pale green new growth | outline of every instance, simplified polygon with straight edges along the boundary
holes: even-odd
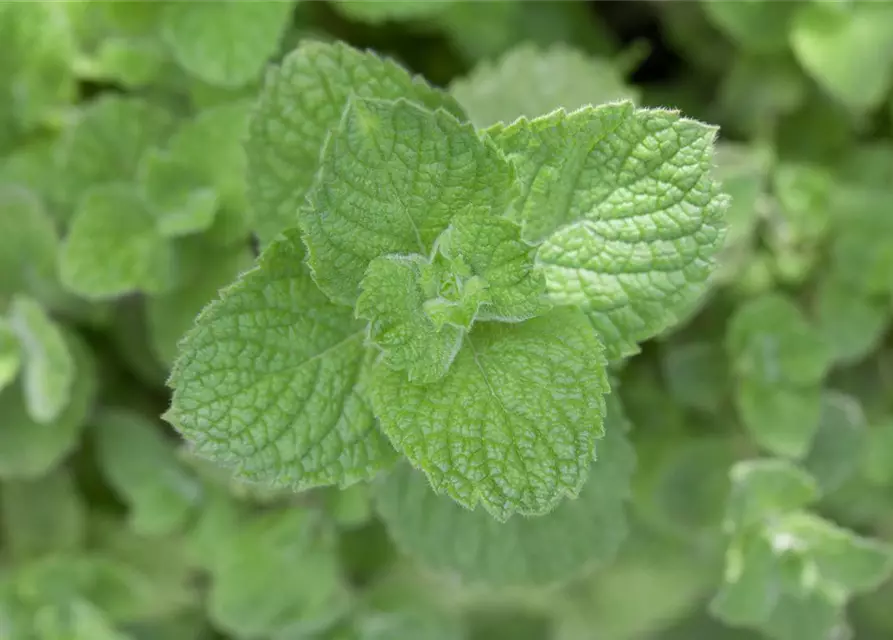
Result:
[[[443,110],[431,111],[406,100],[389,101],[354,98],[346,108],[340,123],[329,138],[322,153],[320,173],[308,198],[309,206],[299,210],[300,220],[309,253],[308,261],[317,285],[334,301],[352,306],[358,297],[360,282],[371,260],[387,253],[429,255],[438,236],[458,213],[484,217],[504,215],[517,194],[513,170],[493,144],[482,140],[474,129]]]
[[[255,229],[262,241],[267,242],[282,230],[297,226],[296,213],[312,183],[318,169],[320,151],[330,130],[337,126],[350,96],[386,99],[408,98],[432,109],[442,107],[459,116],[463,111],[450,96],[433,88],[420,77],[414,77],[398,65],[373,53],[359,51],[341,43],[327,43],[305,40],[274,69],[270,71],[250,122],[247,146],[249,193],[255,217]]]
[[[815,502],[819,497],[819,489],[813,478],[799,468],[788,462],[778,459],[757,459],[737,463],[730,471],[732,486],[726,518],[726,527],[735,529],[749,527],[763,520],[799,510]]]
[[[472,214],[462,214],[454,217],[449,228],[437,239],[438,252],[448,260],[452,274],[467,283],[479,278],[484,288],[481,307],[475,309],[475,318],[482,321],[491,320],[519,322],[544,313],[549,307],[545,299],[545,282],[542,274],[534,265],[535,248],[521,240],[519,226],[509,220],[493,216],[488,217]]]
[[[196,77],[213,84],[231,87],[243,85],[259,77],[264,65],[276,51],[292,12],[293,3],[289,1],[269,2],[235,2],[231,0],[220,2],[171,3],[165,7],[162,27],[164,39],[179,64]]]
[[[75,374],[75,364],[61,329],[47,314],[37,301],[27,297],[18,296],[13,299],[10,311],[9,323],[21,346],[23,365],[22,386],[29,415],[37,422],[43,424],[49,423],[58,418],[70,401]]]
[[[195,447],[197,453],[231,467],[244,478],[300,489],[328,484],[345,486],[370,477],[392,462],[393,452],[379,431],[366,397],[370,358],[363,344],[364,326],[353,319],[349,309],[333,306],[317,289],[303,264],[303,252],[298,234],[293,232],[282,236],[263,253],[257,267],[245,273],[199,316],[194,327],[181,343],[181,355],[174,365],[169,384],[174,388],[172,406],[166,417]]]
[[[484,61],[477,65],[469,76],[454,81],[450,88],[451,93],[465,109],[474,125],[484,127],[499,122],[509,123],[520,117],[534,118],[561,108],[572,110],[588,105],[597,105],[618,100],[638,98],[638,90],[626,85],[617,65],[606,59],[590,58],[576,49],[563,44],[555,44],[544,50],[528,43],[512,49],[495,63]]]
[[[625,508],[635,458],[633,450],[626,438],[627,423],[617,403],[609,400],[605,438],[598,443],[598,459],[590,465],[589,476],[577,499],[562,502],[554,511],[537,518],[515,517],[502,524],[481,508],[471,511],[463,508],[446,496],[437,496],[423,476],[406,464],[399,465],[377,488],[377,508],[390,533],[401,548],[434,569],[458,574],[464,582],[494,585],[544,585],[563,581],[612,560],[627,531]]]
[[[155,217],[148,209],[137,190],[129,185],[121,183],[97,187],[83,195],[60,253],[60,274],[62,283],[71,291],[87,298],[99,299],[112,297],[136,291],[159,293],[168,290],[174,282],[176,262],[173,247],[157,226]]]
[[[356,317],[369,321],[369,340],[383,350],[382,360],[392,369],[405,372],[410,382],[425,383],[434,382],[445,375],[461,345],[465,329],[454,325],[436,325],[425,311],[425,302],[433,296],[423,286],[423,273],[436,268],[426,258],[419,256],[381,256],[371,262],[362,283],[363,291],[356,303]]]
[[[482,323],[469,333],[448,374],[436,384],[419,385],[408,382],[405,375],[379,364],[375,369],[372,384],[373,406],[382,428],[396,448],[427,475],[436,492],[444,492],[468,509],[480,504],[498,520],[507,520],[512,514],[541,515],[553,509],[563,498],[576,496],[585,482],[595,451],[596,440],[603,435],[604,397],[608,388],[600,343],[583,315],[575,309],[563,309],[521,324]]]
[[[682,117],[671,111],[636,109],[629,102],[587,108],[568,114],[560,111],[529,121],[523,119],[511,125],[490,128],[490,136],[518,168],[523,194],[519,215],[525,240],[541,243],[536,260],[544,271],[549,297],[555,304],[579,306],[605,341],[608,358],[615,359],[637,352],[637,343],[660,333],[688,311],[703,291],[713,257],[721,246],[724,228],[722,217],[728,202],[711,175],[715,128]]]

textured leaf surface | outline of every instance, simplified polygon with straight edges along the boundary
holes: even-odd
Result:
[[[560,108],[570,111],[588,105],[598,105],[619,100],[636,100],[639,92],[626,84],[618,67],[607,59],[591,58],[582,52],[562,44],[555,44],[545,50],[527,43],[511,50],[494,63],[482,62],[467,77],[454,81],[449,90],[464,108],[475,125],[481,127],[500,122],[510,123],[520,117],[535,118]]]
[[[794,19],[790,36],[791,46],[801,65],[831,96],[852,108],[862,110],[875,107],[884,99],[893,79],[893,7],[885,3],[869,3],[844,4],[808,3],[799,9]]]
[[[609,402],[605,437],[599,442],[597,459],[591,466],[588,479],[577,499],[565,501],[549,514],[534,518],[511,518],[507,523],[499,523],[480,507],[470,512],[446,496],[435,494],[422,474],[402,463],[380,483],[377,492],[378,510],[399,547],[433,569],[455,574],[465,582],[495,585],[541,585],[563,581],[612,560],[626,533],[625,505],[634,464],[634,453],[626,438],[626,423],[616,403]]]
[[[23,374],[22,383],[27,410],[32,419],[41,424],[50,423],[58,418],[70,401],[75,373],[75,364],[61,329],[35,300],[18,295],[13,301],[10,313],[10,324],[17,337],[22,348],[23,362]]]
[[[520,322],[542,313],[549,308],[545,300],[545,282],[542,274],[534,265],[535,248],[520,239],[520,226],[507,219],[468,214],[454,216],[449,228],[438,238],[438,250],[450,263],[452,272],[468,284],[477,277],[486,288],[481,306],[475,315],[479,320],[496,320],[510,322]]]
[[[303,249],[297,232],[283,235],[263,253],[256,268],[245,273],[199,316],[195,326],[184,339],[169,381],[173,391],[172,406],[166,417],[193,445],[198,453],[234,469],[241,477],[299,489],[328,484],[348,485],[371,476],[391,462],[393,453],[377,426],[366,398],[369,358],[363,344],[364,328],[351,318],[350,310],[333,306],[317,289],[303,265]]]
[[[350,96],[390,99],[409,98],[431,109],[442,107],[457,115],[462,115],[461,109],[450,96],[433,88],[419,77],[413,77],[397,64],[371,53],[359,51],[341,43],[330,44],[306,40],[269,73],[250,122],[247,146],[249,192],[255,217],[255,231],[265,243],[281,231],[297,225],[296,213],[312,183],[319,166],[320,151],[330,130],[337,126]]]
[[[817,500],[819,496],[819,487],[811,476],[793,464],[779,459],[757,459],[736,463],[731,470],[732,488],[728,503],[727,516],[727,526],[740,529],[804,508]]]
[[[135,188],[121,183],[98,187],[85,194],[76,212],[61,251],[60,264],[61,282],[71,291],[87,298],[102,299],[137,291],[159,293],[169,289],[174,282],[176,265],[173,246],[161,233],[152,214],[148,209]]]
[[[228,0],[219,2],[172,3],[166,7],[162,25],[163,36],[178,63],[189,72],[208,83],[230,87],[246,84],[259,76],[265,64],[276,51],[292,11],[293,3],[289,1],[271,2],[241,2]]]
[[[219,559],[212,570],[212,583],[208,598],[208,615],[218,626],[241,637],[297,637],[301,629],[314,630],[314,625],[328,622],[344,605],[345,592],[341,582],[332,536],[315,521],[310,513],[297,508],[285,508],[269,512],[256,518],[229,540],[221,550]],[[289,576],[277,589],[269,589],[270,577],[276,575]]]
[[[318,285],[334,301],[352,305],[358,296],[359,284],[371,260],[386,253],[429,255],[437,238],[455,215],[501,216],[517,196],[512,168],[492,144],[481,140],[471,125],[463,124],[445,110],[429,111],[407,100],[392,101],[353,99],[324,147],[320,174],[308,199],[309,206],[300,209],[300,219],[309,251],[308,262]]]
[[[161,535],[174,532],[186,523],[201,496],[200,484],[177,458],[175,446],[156,425],[138,414],[114,409],[97,418],[94,430],[98,465],[108,483],[130,507],[130,523],[134,532],[140,535]]]
[[[28,190],[11,185],[0,186],[0,308],[5,308],[14,293],[41,293],[46,284],[56,282],[56,257],[59,241],[57,232],[51,219],[36,196]]]
[[[580,306],[603,337],[609,360],[636,353],[638,342],[656,335],[685,313],[704,288],[713,257],[721,245],[724,227],[722,217],[728,202],[711,176],[714,128],[678,116],[675,112],[634,109],[631,103],[618,103],[567,114],[560,111],[532,121],[521,120],[507,127],[492,127],[491,136],[518,168],[523,193],[520,215],[525,240],[542,243],[536,258],[543,269],[550,297],[555,304]]]
[[[395,371],[405,371],[410,382],[429,383],[438,380],[444,376],[461,346],[465,328],[449,324],[437,325],[426,312],[425,304],[432,296],[433,292],[427,291],[424,284],[425,274],[436,267],[421,255],[406,256],[383,256],[372,260],[361,283],[363,290],[356,303],[356,316],[369,321],[369,339],[383,351],[383,363]]]
[[[151,151],[142,158],[139,174],[141,185],[149,208],[156,219],[159,233],[166,237],[176,237],[204,231],[212,225],[218,204],[218,198],[215,191],[194,173],[190,164],[180,161],[170,154],[158,151]]]
[[[516,513],[539,516],[552,510],[563,498],[575,496],[583,486],[595,452],[595,442],[603,433],[604,395],[608,389],[600,343],[583,316],[577,310],[565,309],[518,325],[491,323],[477,325],[466,339],[447,376],[431,385],[410,384],[404,375],[376,365],[372,389],[373,406],[383,429],[397,449],[406,455],[414,466],[424,471],[436,491],[448,495],[468,509],[479,504],[501,521]]]
[[[24,402],[20,381],[0,392],[0,478],[34,479],[46,473],[55,466],[77,443],[81,428],[93,402],[96,389],[96,383],[94,366],[86,347],[72,335],[65,333],[66,342],[75,362],[75,372],[70,401],[67,406],[55,420],[47,424],[39,424],[31,418]]]

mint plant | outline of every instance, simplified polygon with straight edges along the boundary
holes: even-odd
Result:
[[[635,354],[638,343],[668,328],[698,300],[723,237],[723,214],[728,201],[711,174],[715,129],[669,111],[638,109],[626,101],[475,129],[450,98],[386,60],[336,44],[300,45],[268,79],[249,126],[249,192],[260,195],[258,212],[283,229],[264,250],[257,263],[204,310],[182,342],[170,379],[174,399],[166,417],[193,445],[196,452],[230,467],[237,476],[300,490],[329,483],[344,487],[374,477],[401,457],[425,474],[433,489],[471,510],[479,505],[500,522],[514,515],[543,516],[582,491],[604,432],[608,361]],[[309,75],[336,89],[322,93],[301,93]]]

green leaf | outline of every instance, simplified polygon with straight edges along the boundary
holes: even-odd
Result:
[[[35,194],[28,190],[14,185],[2,185],[0,189],[0,309],[5,309],[13,295],[17,293],[41,294],[56,281],[56,255],[59,243],[58,234],[52,220]]]
[[[800,458],[807,454],[814,436],[818,428],[821,414],[821,389],[818,385],[803,387],[787,386],[782,383],[772,383],[744,377],[737,383],[734,399],[740,418],[754,440],[759,446],[774,454],[794,458]]]
[[[772,293],[748,301],[737,309],[729,324],[727,331],[727,347],[735,371],[739,376],[761,382],[768,385],[785,384],[800,386],[810,385],[822,381],[830,366],[830,354],[828,348],[816,330],[807,321],[800,310],[787,298],[780,294]]]
[[[22,348],[15,332],[6,318],[0,316],[0,393],[17,379],[20,371],[22,363]]]
[[[376,25],[392,21],[416,20],[432,18],[443,12],[446,8],[457,0],[428,0],[424,2],[399,0],[381,0],[374,2],[368,2],[364,0],[335,0],[334,5],[341,14],[350,19]]]
[[[454,81],[450,88],[452,94],[465,109],[474,124],[483,127],[499,122],[510,123],[520,117],[534,118],[561,108],[570,111],[588,105],[598,105],[619,100],[637,100],[639,92],[625,83],[618,64],[603,58],[592,58],[577,50],[559,42],[544,50],[532,44],[523,44],[509,51],[494,63],[485,61],[477,65],[467,77]]]
[[[134,640],[133,636],[118,631],[105,612],[88,601],[81,600],[59,605],[43,607],[38,611],[34,622],[36,631],[40,640]]]
[[[310,513],[296,508],[285,508],[259,515],[227,543],[211,573],[212,582],[208,598],[208,615],[217,627],[240,637],[298,637],[301,630],[313,631],[339,613],[345,604],[346,590],[341,584],[338,564],[331,533],[316,522]],[[277,575],[290,577],[274,589],[270,589],[270,578]]]
[[[542,243],[536,257],[544,272],[548,292],[553,303],[581,307],[604,339],[609,360],[636,353],[637,343],[661,332],[689,310],[703,290],[715,254],[721,246],[724,227],[722,217],[728,201],[710,175],[715,129],[669,111],[636,109],[629,103],[619,103],[567,113],[559,111],[532,121],[521,120],[508,127],[489,130],[494,140],[516,166],[523,186],[520,216],[525,240]]]
[[[616,402],[609,402],[605,438],[599,443],[597,460],[590,466],[588,479],[576,499],[563,502],[552,513],[536,518],[512,518],[505,523],[496,521],[483,509],[467,510],[445,496],[437,495],[421,475],[406,464],[398,465],[377,487],[377,509],[399,547],[432,569],[456,574],[466,583],[498,586],[555,584],[611,561],[626,535],[625,503],[628,497],[635,456],[625,434],[627,424]]]
[[[218,296],[219,291],[251,267],[255,257],[247,245],[224,248],[215,247],[206,241],[197,241],[190,249],[201,259],[201,267],[194,275],[171,292],[148,297],[146,301],[146,311],[151,347],[157,358],[162,362],[169,365],[175,360],[180,340],[194,324],[196,318],[205,306]]]
[[[249,206],[246,195],[246,179],[247,163],[244,146],[244,142],[247,135],[250,104],[247,100],[237,100],[206,109],[182,124],[170,138],[167,150],[177,162],[189,165],[196,179],[210,186],[217,193],[221,210],[217,212],[213,227],[206,235],[210,238],[225,244],[245,239],[250,225]]]
[[[302,263],[303,249],[299,235],[295,232],[283,235],[263,253],[256,267],[243,275],[200,314],[195,326],[183,340],[168,384],[173,388],[172,406],[166,417],[193,445],[196,452],[232,469],[245,479],[296,489],[329,484],[344,486],[369,478],[392,462],[393,452],[379,431],[366,397],[370,360],[363,343],[364,327],[351,318],[350,310],[332,305],[317,289]]]
[[[244,85],[259,77],[265,65],[276,52],[293,10],[293,1],[250,3],[228,0],[223,2],[173,3],[166,6],[161,25],[163,37],[177,62],[189,73],[209,83],[229,87]]]
[[[25,404],[20,381],[0,392],[0,478],[34,479],[48,472],[76,445],[81,429],[94,401],[97,380],[91,355],[77,337],[66,331],[62,335],[74,360],[75,368],[69,403],[57,418],[48,424],[39,424],[31,418]]]
[[[474,316],[483,321],[519,322],[544,313],[549,307],[545,300],[545,282],[542,274],[534,265],[535,248],[520,239],[520,226],[507,219],[495,217],[485,217],[472,213],[455,215],[450,225],[437,240],[438,251],[450,263],[451,271],[463,278],[467,290],[475,279],[479,279],[486,288],[482,304]]]
[[[130,507],[130,526],[137,535],[161,535],[175,532],[187,522],[201,497],[201,486],[195,477],[188,471],[177,457],[174,443],[168,440],[156,425],[138,414],[119,409],[106,412],[96,419],[94,433],[97,462],[107,482]]]
[[[839,392],[825,391],[822,397],[822,413],[811,447],[803,462],[804,468],[816,479],[824,494],[828,494],[838,489],[858,473],[867,437],[866,419],[861,406],[856,398]]]
[[[893,202],[893,192],[888,188],[840,188],[838,195],[839,214],[832,231],[831,264],[834,276],[854,290],[869,296],[889,296],[891,291],[890,275],[893,271],[893,253],[890,249],[890,243],[893,238],[893,219],[888,214]]]
[[[426,302],[436,295],[425,282],[432,278],[431,271],[438,267],[420,255],[394,256],[388,255],[372,260],[361,283],[362,291],[356,303],[356,316],[369,321],[369,339],[383,351],[383,363],[395,371],[405,371],[410,382],[423,383],[435,382],[445,375],[461,346],[466,327],[434,322],[426,311]]]
[[[282,230],[297,226],[296,212],[302,204],[318,170],[321,149],[330,131],[336,127],[351,96],[391,99],[409,98],[431,109],[442,107],[461,117],[463,112],[450,96],[433,88],[421,78],[412,76],[399,66],[370,52],[362,52],[341,43],[324,43],[306,40],[277,67],[270,71],[250,122],[247,145],[249,194],[255,218],[255,230],[263,242],[268,242]]]
[[[878,485],[888,485],[893,484],[893,418],[888,417],[872,425],[867,434],[864,452],[864,474],[867,479]]]
[[[870,296],[833,276],[824,278],[819,282],[814,301],[814,309],[816,328],[829,347],[835,364],[853,364],[863,359],[876,349],[881,341],[893,315],[893,309],[888,301],[878,296]]]
[[[75,374],[75,364],[61,329],[35,300],[22,296],[16,296],[12,303],[9,322],[22,348],[23,364],[23,388],[27,410],[32,419],[41,424],[50,423],[58,417],[69,403]]]
[[[710,412],[719,411],[729,389],[728,364],[722,346],[707,342],[696,342],[684,343],[672,342],[665,347],[662,362],[662,369],[668,390],[678,402],[689,407]]]
[[[734,545],[727,551],[725,573],[723,583],[718,592],[710,602],[709,607],[710,613],[731,626],[758,626],[768,621],[782,596],[777,566],[777,559],[770,544],[762,536],[747,536],[738,544]]]
[[[60,255],[60,275],[63,285],[74,293],[92,299],[101,299],[119,296],[136,291],[159,293],[169,290],[175,281],[176,259],[173,245],[162,235],[155,218],[136,189],[126,184],[118,183],[97,187],[84,195],[74,216]]]
[[[368,99],[352,99],[323,149],[321,172],[308,198],[308,205],[298,211],[308,250],[308,261],[318,286],[335,302],[354,305],[364,273],[372,259],[390,253],[430,254],[437,237],[448,227],[454,215],[499,216],[506,212],[517,194],[512,168],[492,144],[481,139],[470,124],[464,124],[442,109],[432,112],[407,100],[387,101]]]
[[[862,2],[842,3],[817,3],[805,3],[799,7],[793,21],[790,37],[791,46],[801,65],[826,92],[853,110],[863,111],[879,106],[886,96],[893,79],[893,7],[885,3]]]
[[[797,511],[815,502],[819,497],[819,488],[814,479],[803,470],[789,462],[779,459],[755,459],[737,463],[731,468],[730,475],[732,482],[726,517],[726,528],[738,530],[752,526],[788,513]]]
[[[205,183],[200,176],[195,175],[191,164],[180,160],[171,154],[153,150],[144,155],[140,164],[139,177],[146,203],[155,218],[159,233],[165,237],[176,237],[197,233],[208,229],[213,223],[218,206],[218,197],[214,189]]]
[[[800,640],[805,637],[814,638],[830,638],[847,637],[848,631],[843,620],[844,614],[841,606],[829,595],[819,590],[808,590],[798,593],[783,593],[770,618],[761,628],[773,640]]]
[[[65,468],[59,468],[42,477],[31,480],[7,481],[0,488],[0,511],[2,518],[4,544],[7,551],[18,560],[26,560],[53,553],[75,551],[81,548],[86,534],[86,510],[77,491],[72,475]]]
[[[701,5],[712,22],[744,48],[750,51],[765,53],[782,52],[787,48],[788,31],[791,20],[800,3],[779,3],[772,0],[750,0],[742,2],[718,2],[711,0],[702,0]]]
[[[383,431],[414,466],[423,470],[437,493],[444,493],[471,510],[479,503],[498,520],[505,521],[513,514],[542,515],[552,510],[566,497],[575,497],[583,486],[595,454],[595,441],[603,435],[604,397],[608,389],[600,342],[582,314],[570,308],[520,324],[482,323],[468,334],[446,377],[436,383],[421,386],[407,381],[405,376],[377,364],[372,385],[372,402]]]
[[[71,207],[77,205],[80,197],[92,187],[115,182],[130,182],[136,177],[140,159],[145,151],[154,146],[163,144],[170,133],[173,125],[173,118],[166,110],[142,99],[108,94],[88,104],[80,114],[74,126],[67,132],[60,149],[62,173],[66,187],[66,200]]]

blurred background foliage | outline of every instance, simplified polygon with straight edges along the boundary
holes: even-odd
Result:
[[[336,1],[326,2],[96,2],[0,3],[0,484],[0,638],[12,640],[408,639],[733,640],[750,638],[883,640],[893,637],[893,588],[879,542],[893,540],[893,354],[889,331],[893,305],[893,2],[780,2]],[[637,464],[627,496],[628,534],[615,557],[552,584],[486,585],[397,549],[383,519],[399,529],[401,512],[376,485],[288,495],[238,483],[188,453],[159,418],[168,406],[164,383],[179,338],[218,289],[253,262],[256,229],[245,189],[241,139],[265,68],[305,38],[336,39],[386,54],[455,94],[476,125],[628,97],[641,106],[668,106],[721,127],[716,167],[733,199],[726,249],[698,313],[615,369],[617,395],[625,406]],[[805,555],[780,553],[791,530],[816,543]],[[775,457],[780,466],[740,466],[756,456]]]

